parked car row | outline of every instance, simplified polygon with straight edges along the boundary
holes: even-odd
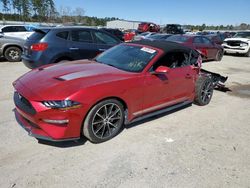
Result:
[[[3,26],[1,28],[2,34],[0,34],[0,55],[4,57],[10,62],[23,60],[25,65],[30,68],[34,68],[46,64],[56,63],[61,61],[91,58],[111,47],[122,42],[136,41],[144,39],[149,40],[167,40],[177,42],[187,46],[193,47],[201,52],[203,56],[203,60],[215,60],[220,61],[224,52],[228,54],[243,54],[247,56],[250,56],[249,32],[238,32],[235,37],[226,39],[224,39],[232,34],[228,32],[222,33],[219,32],[215,33],[205,32],[197,33],[200,35],[174,34],[154,32],[146,32],[140,33],[135,30],[131,30],[123,32],[118,29],[104,28],[68,27],[59,27],[37,28],[32,27],[28,29],[26,26]],[[176,24],[170,24],[166,26],[166,31],[174,33],[183,31],[180,25]],[[152,31],[159,31],[152,28],[158,28],[152,23],[142,23],[139,27],[150,27]],[[14,36],[20,36],[18,37],[8,37],[12,34]],[[24,29],[26,33],[24,38]]]

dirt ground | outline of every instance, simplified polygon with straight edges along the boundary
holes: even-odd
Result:
[[[16,63],[0,62],[0,183],[0,187],[6,188],[21,187],[25,188],[72,187],[145,187],[216,187],[220,188],[237,187],[250,187],[250,62],[250,58],[233,56],[224,56],[223,61],[205,63],[203,67],[208,70],[215,71],[229,77],[226,85],[231,91],[225,92],[215,91],[211,103],[207,106],[202,107],[194,105],[169,114],[149,119],[127,127],[116,138],[101,144],[93,144],[84,140],[59,144],[45,143],[38,143],[36,139],[29,137],[25,131],[17,124],[12,111],[14,107],[12,99],[13,91],[12,82],[28,70],[22,63]]]

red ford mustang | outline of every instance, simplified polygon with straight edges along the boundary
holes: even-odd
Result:
[[[108,140],[118,134],[124,125],[141,119],[177,108],[195,102],[200,105],[205,105],[209,103],[211,99],[213,91],[213,81],[208,73],[202,73],[200,68],[201,58],[198,52],[192,49],[173,42],[159,41],[139,41],[134,43],[121,44],[112,48],[101,54],[93,60],[82,60],[62,63],[50,66],[46,66],[32,70],[21,77],[13,83],[15,89],[14,100],[16,107],[15,114],[18,121],[31,135],[39,139],[44,139],[54,141],[59,141],[77,139],[83,136],[87,137],[91,142],[98,143]]]
[[[223,59],[224,50],[222,46],[215,43],[208,38],[204,36],[194,35],[173,35],[166,39],[168,41],[172,41],[184,44],[185,45],[193,48],[199,51],[200,51],[203,56],[203,60],[212,60],[221,61],[222,57]]]

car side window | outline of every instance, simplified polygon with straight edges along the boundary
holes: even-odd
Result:
[[[6,26],[8,27],[4,27],[2,30],[2,32],[16,32],[15,28],[11,26]]]
[[[203,42],[201,37],[195,37],[193,41],[193,43],[198,44],[202,44]]]
[[[65,32],[60,32],[56,34],[56,36],[62,39],[63,39],[67,40],[68,38],[69,32],[67,31],[63,31]]]
[[[153,71],[154,71],[160,66],[165,66],[171,68],[175,68],[182,67],[190,65],[190,54],[186,53],[188,52],[183,52],[182,51],[178,52],[170,52],[165,55],[162,57],[155,63],[151,69]]]
[[[27,32],[27,29],[23,26],[16,26],[16,32]]]
[[[23,26],[8,26],[4,28],[3,27],[2,32],[25,32],[28,30]]]
[[[102,32],[97,32],[99,31],[95,32],[94,33],[96,40],[96,42],[100,44],[107,44],[112,45],[120,43],[114,38]]]
[[[72,41],[80,42],[93,43],[93,39],[90,31],[80,30],[76,30],[71,32],[71,37]]]
[[[208,44],[211,45],[211,41],[207,38],[206,37],[202,37],[203,42],[204,44]]]

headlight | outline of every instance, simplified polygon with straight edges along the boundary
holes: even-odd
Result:
[[[240,43],[240,46],[243,47],[248,46],[248,44],[246,43]]]
[[[42,101],[42,104],[48,108],[57,109],[66,110],[73,109],[81,107],[81,104],[79,102],[68,100],[56,100],[54,101]]]

